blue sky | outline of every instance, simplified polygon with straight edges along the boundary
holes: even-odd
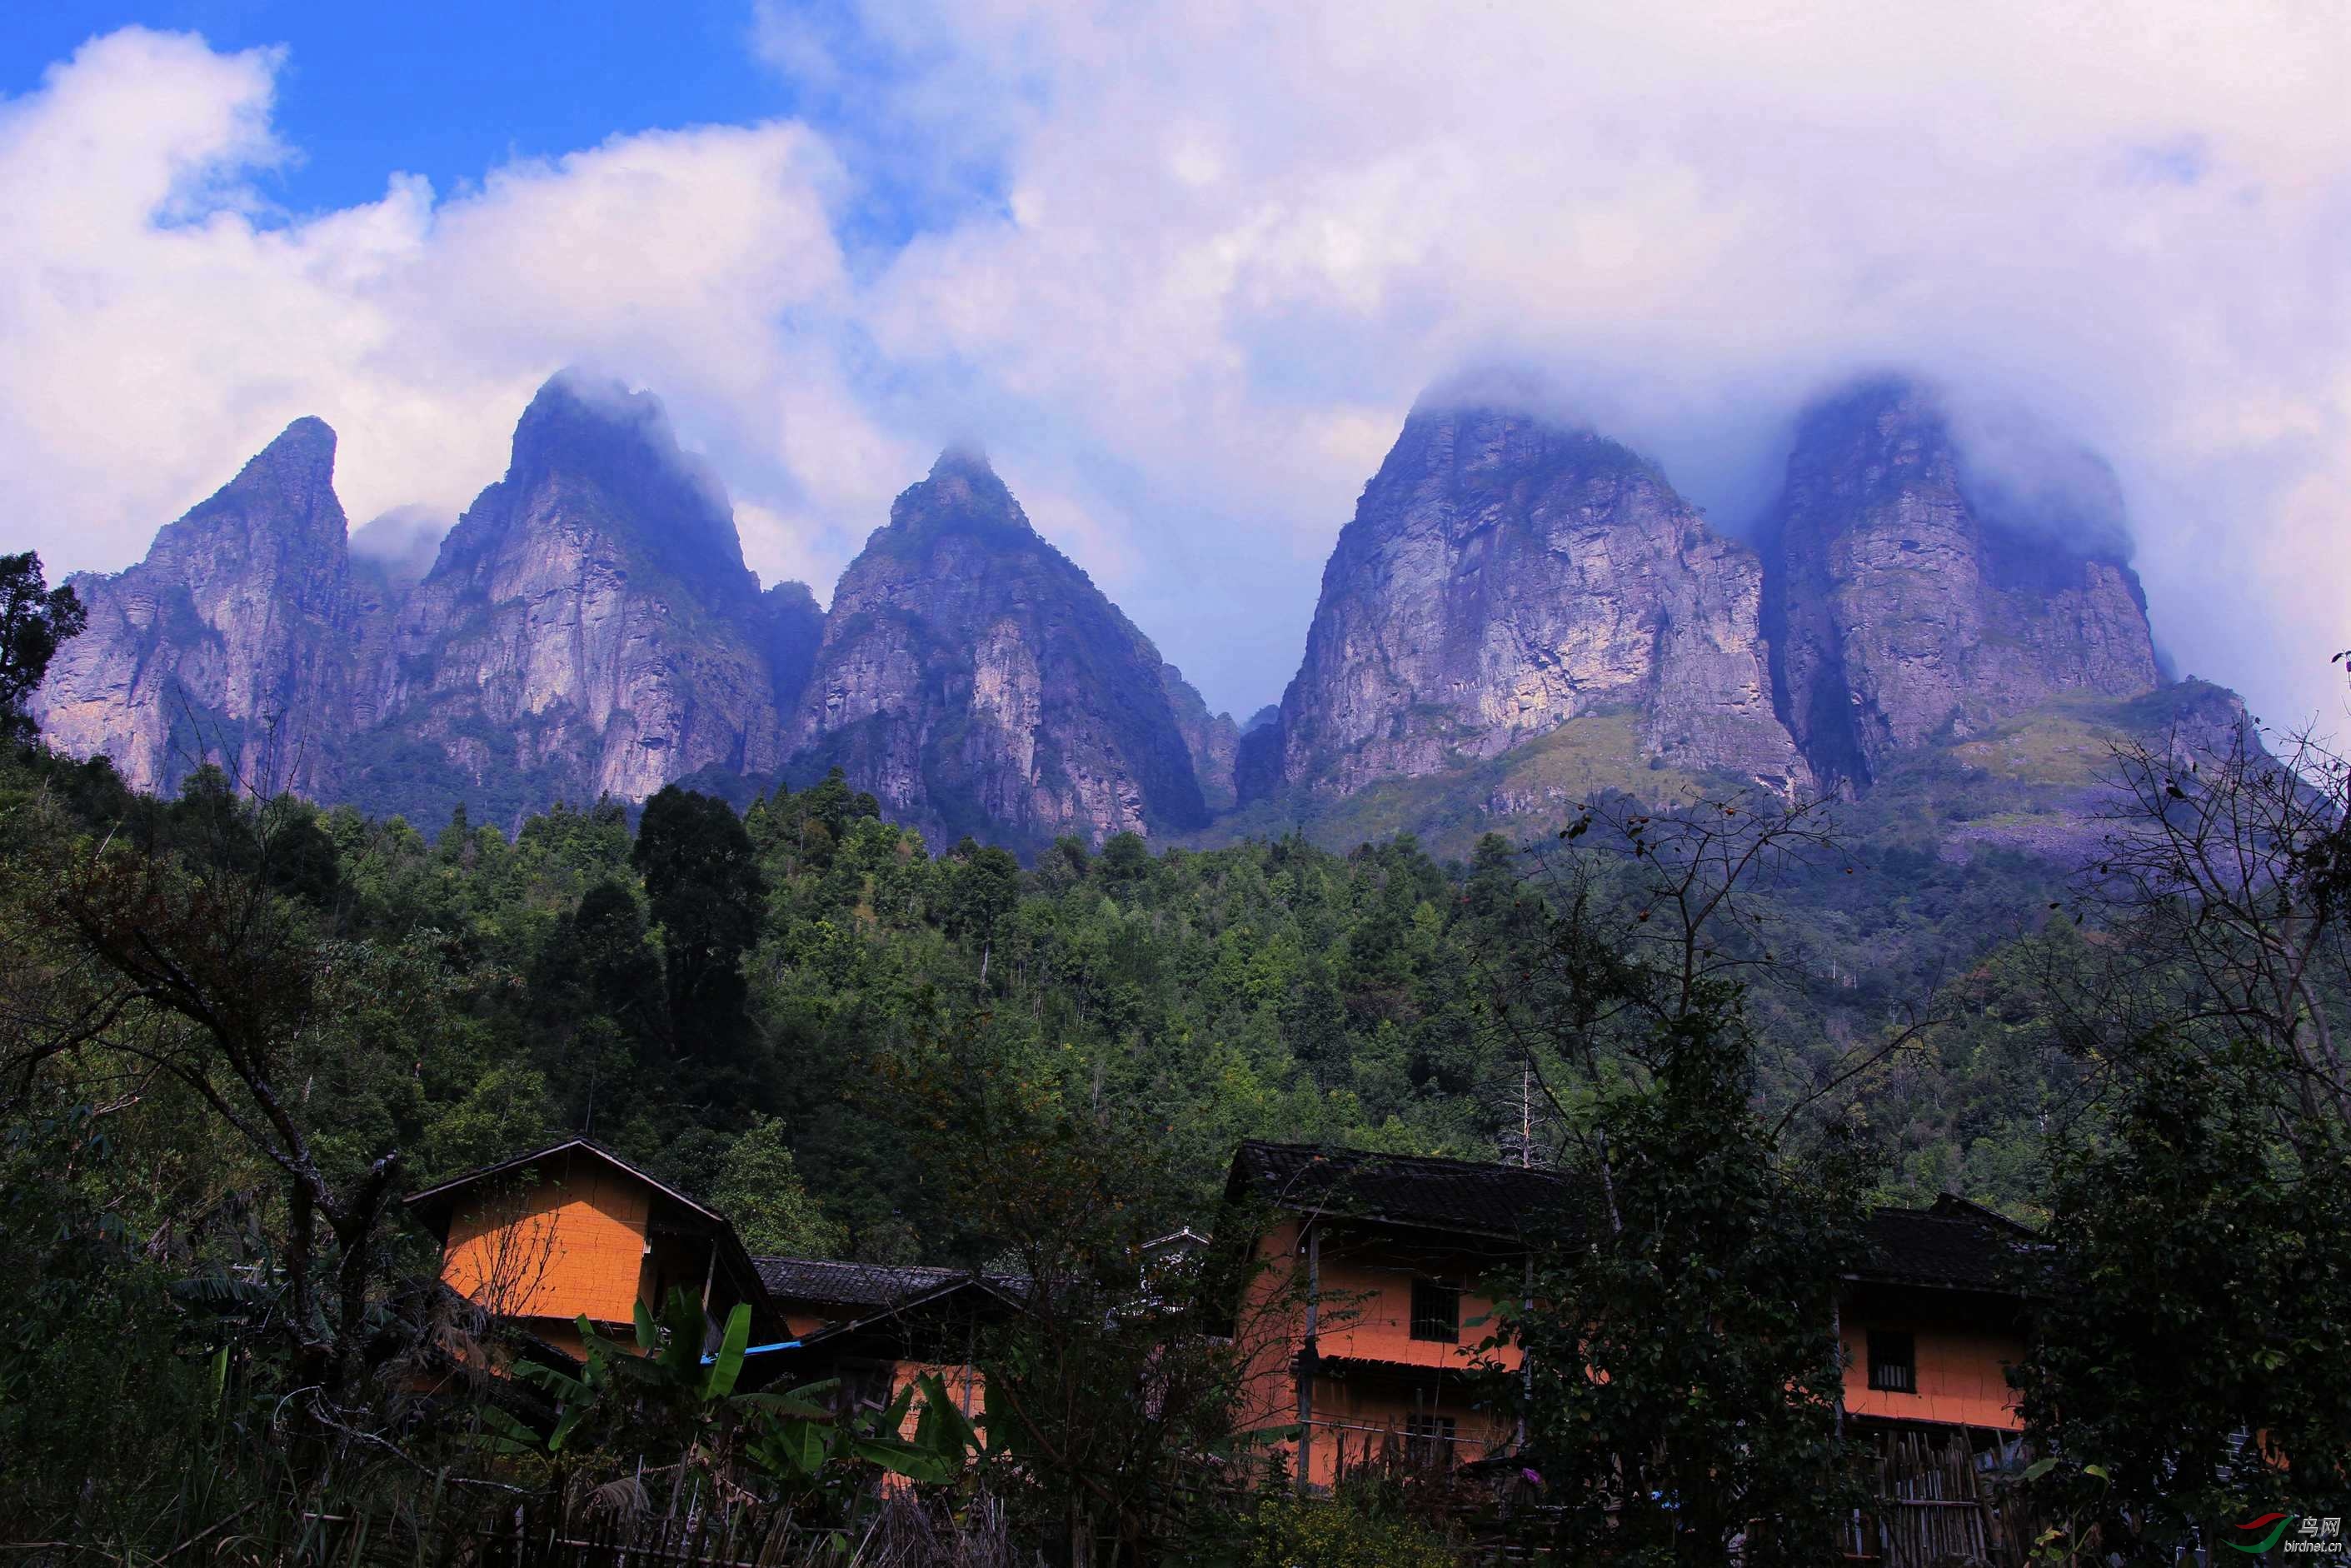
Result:
[[[118,569],[294,416],[318,413],[339,430],[338,486],[356,523],[398,508],[446,522],[499,472],[514,418],[540,380],[576,362],[653,390],[728,484],[752,565],[820,594],[944,443],[981,442],[1030,514],[1220,706],[1243,714],[1275,697],[1297,664],[1323,559],[1420,389],[1470,364],[1527,366],[1599,428],[1643,448],[1725,528],[1750,528],[1773,489],[1796,408],[1844,377],[1898,365],[2099,450],[2120,476],[2159,634],[2184,670],[2238,685],[2273,719],[2341,713],[2327,655],[2351,637],[2351,28],[2298,1],[1888,8],[1877,0],[1690,0],[1637,8],[1574,1],[1303,0],[1277,9],[1215,0],[866,0],[371,5],[70,1],[0,10],[0,509],[55,568]]]
[[[398,4],[287,3],[284,0],[203,0],[139,5],[62,2],[0,7],[0,91],[16,95],[35,89],[44,69],[89,38],[131,25],[198,34],[221,51],[283,47],[288,58],[277,81],[276,125],[302,157],[264,182],[264,187],[298,213],[345,206],[378,198],[392,170],[421,173],[446,191],[517,156],[548,157],[594,145],[615,134],[707,122],[747,122],[804,111],[793,85],[754,55],[752,10],[740,0],[555,0],[509,5],[413,0]]]

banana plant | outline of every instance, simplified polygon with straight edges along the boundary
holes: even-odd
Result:
[[[657,1322],[641,1301],[634,1309],[634,1349],[604,1334],[583,1314],[576,1322],[587,1356],[578,1375],[532,1362],[517,1365],[516,1375],[556,1396],[560,1411],[546,1443],[549,1452],[560,1452],[590,1416],[606,1416],[636,1424],[674,1424],[694,1432],[738,1427],[756,1413],[772,1407],[772,1396],[734,1393],[746,1359],[750,1326],[750,1307],[739,1303],[729,1312],[715,1355],[703,1355],[704,1313],[696,1298],[684,1288],[674,1289]]]
[[[659,1322],[639,1302],[633,1348],[604,1334],[583,1316],[577,1322],[587,1358],[576,1374],[531,1362],[516,1366],[517,1376],[555,1396],[559,1410],[544,1448],[553,1456],[600,1438],[670,1439],[682,1444],[681,1469],[725,1470],[737,1448],[787,1490],[805,1495],[861,1490],[872,1468],[925,1484],[951,1480],[984,1446],[935,1374],[925,1374],[903,1387],[886,1408],[841,1414],[827,1406],[838,1380],[811,1383],[783,1392],[737,1392],[751,1331],[749,1308],[739,1304],[730,1312],[714,1354],[703,1355],[704,1316],[696,1298],[682,1288],[673,1292]],[[911,1437],[901,1435],[918,1395],[922,1403]],[[517,1432],[501,1422],[493,1436],[506,1444],[517,1441]]]
[[[802,1406],[802,1411],[777,1410],[777,1417],[749,1445],[751,1459],[792,1490],[805,1493],[827,1490],[832,1482],[862,1486],[861,1467],[872,1467],[919,1483],[943,1483],[957,1478],[970,1459],[985,1454],[983,1440],[935,1374],[922,1374],[903,1386],[886,1406],[838,1416],[824,1410],[804,1413],[809,1396],[830,1389],[833,1385],[811,1385],[782,1397]],[[912,1437],[903,1436],[906,1419],[918,1396],[922,1402]]]

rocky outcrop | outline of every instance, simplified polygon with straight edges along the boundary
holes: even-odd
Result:
[[[1172,664],[1162,664],[1162,685],[1187,748],[1206,807],[1212,812],[1228,809],[1236,802],[1235,771],[1241,728],[1229,714],[1212,713],[1201,695],[1185,679],[1180,669]]]
[[[952,450],[893,505],[890,524],[876,531],[840,580],[795,728],[794,774],[815,774],[838,764],[893,817],[917,826],[937,845],[968,833],[1025,849],[1070,832],[1095,841],[1125,830],[1146,834],[1201,826],[1207,815],[1185,737],[1170,703],[1158,653],[1079,569],[1036,534],[1004,485],[977,455]]]
[[[1903,380],[1879,380],[1852,389],[1811,409],[1801,423],[1768,545],[1772,562],[1766,612],[1778,705],[1813,768],[1826,782],[1864,789],[1892,755],[1937,738],[1960,739],[2063,694],[2133,697],[2160,684],[2142,591],[2116,543],[2119,501],[2095,496],[2078,503],[2082,515],[2022,514],[2005,502],[2008,487],[1970,471],[1945,412],[1931,393]]]
[[[88,628],[59,651],[31,709],[52,746],[77,756],[106,754],[136,789],[169,792],[201,762],[217,762],[246,790],[333,797],[353,674],[355,609],[347,549],[347,521],[331,484],[337,437],[322,421],[298,419],[221,490],[161,531],[145,560],[112,577],[78,576],[71,581],[89,610]]]
[[[787,580],[767,590],[762,598],[763,623],[776,709],[781,722],[788,721],[797,711],[813,667],[823,632],[824,618],[808,584]]]
[[[456,798],[479,801],[494,821],[556,800],[643,800],[669,780],[714,764],[743,772],[776,768],[784,757],[774,657],[805,638],[806,589],[763,603],[757,577],[745,567],[726,494],[703,465],[679,450],[657,399],[567,373],[543,386],[517,424],[507,475],[484,491],[443,542],[433,571],[397,604],[389,649],[365,705],[382,720],[349,786],[363,806],[416,810],[410,798],[436,755]]]
[[[1247,736],[1239,768],[1245,800],[1285,785],[1343,797],[1383,778],[1429,774],[1492,758],[1589,711],[1632,709],[1647,752],[1679,768],[1730,768],[1786,789],[1804,779],[1804,766],[1774,712],[1759,626],[1762,570],[1750,550],[1716,535],[1649,462],[1603,436],[1505,407],[1424,400],[1363,497],[1327,567],[1301,671],[1285,693],[1278,723]]]

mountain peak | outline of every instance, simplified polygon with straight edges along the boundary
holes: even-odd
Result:
[[[1774,556],[1766,621],[1777,700],[1793,733],[1821,776],[1865,788],[1890,757],[1947,732],[1964,737],[2061,695],[2136,697],[2159,683],[2140,586],[2127,566],[2127,530],[2110,470],[2091,453],[2055,437],[2045,423],[1971,402],[1956,407],[1935,387],[1902,375],[1878,375],[1833,390],[1801,417],[1782,492],[1766,532]]]
[[[1488,758],[1603,708],[1635,709],[1647,752],[1675,766],[1719,767],[1784,782],[1802,775],[1792,744],[1771,711],[1755,623],[1761,572],[1750,552],[1716,538],[1652,463],[1552,406],[1532,406],[1526,382],[1487,376],[1443,384],[1423,396],[1341,535],[1327,566],[1301,671],[1283,696],[1279,725],[1253,738],[1239,768],[1246,799],[1287,784],[1344,796],[1388,777],[1432,774]]]
[[[905,542],[925,544],[953,533],[1003,544],[1027,543],[1039,538],[1023,510],[977,448],[956,444],[943,450],[925,479],[904,491],[893,504],[889,527],[882,534]]]
[[[1601,433],[1568,407],[1559,393],[1531,373],[1495,369],[1434,383],[1416,399],[1401,434],[1374,483],[1435,481],[1469,490],[1567,477],[1646,479],[1664,492],[1672,489],[1662,472],[1645,455]]]
[[[303,536],[340,531],[346,526],[331,487],[338,437],[329,425],[316,416],[304,416],[295,420],[243,466],[234,479],[182,521],[240,517],[257,507],[272,516],[274,527],[289,527]]]
[[[820,777],[832,765],[941,847],[970,832],[1033,851],[1071,831],[1098,841],[1122,831],[1153,834],[1201,827],[1207,814],[1189,743],[1170,694],[1174,685],[1157,652],[1075,564],[1036,535],[1018,503],[977,452],[950,446],[923,481],[907,488],[840,580],[796,725],[793,777]]]
[[[946,477],[960,476],[972,480],[996,480],[997,476],[983,448],[976,444],[953,442],[942,450],[929,472],[929,477],[935,481]]]
[[[337,434],[325,421],[314,415],[304,415],[294,420],[265,448],[261,455],[280,455],[331,463],[337,448]]]
[[[705,460],[680,446],[661,398],[577,368],[558,371],[540,387],[517,424],[500,505],[490,509],[507,527],[558,514],[523,503],[528,497],[563,497],[559,514],[594,526],[643,553],[643,559],[697,587],[706,595],[734,599],[755,593],[724,486]],[[486,542],[482,529],[460,523],[460,555],[480,549]]]
[[[609,447],[615,444],[642,448],[645,455],[672,465],[695,465],[678,445],[661,399],[650,392],[632,391],[617,380],[569,367],[549,377],[537,392],[517,423],[514,445],[517,464],[528,455],[565,455],[584,444]]]

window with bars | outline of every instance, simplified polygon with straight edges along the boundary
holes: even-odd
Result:
[[[1412,1286],[1410,1337],[1416,1340],[1455,1343],[1458,1341],[1460,1319],[1459,1289],[1432,1281],[1416,1280]]]
[[[1449,1462],[1452,1448],[1458,1433],[1458,1420],[1455,1416],[1416,1413],[1406,1417],[1406,1458],[1414,1464],[1426,1466]]]
[[[1915,1344],[1912,1333],[1872,1330],[1867,1333],[1868,1386],[1875,1390],[1911,1394],[1917,1391]]]

